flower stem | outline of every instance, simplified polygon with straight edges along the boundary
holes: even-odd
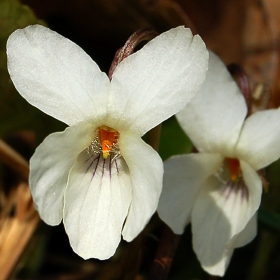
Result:
[[[180,238],[180,235],[178,235],[174,234],[172,230],[167,226],[165,224],[162,234],[160,242],[154,259],[148,280],[163,280],[167,279],[173,260]]]
[[[147,143],[157,151],[158,151],[160,142],[161,125],[160,123],[159,125],[155,127],[151,130],[148,132],[147,137]]]
[[[115,69],[119,63],[134,52],[134,50],[140,42],[144,41],[148,41],[152,39],[158,35],[158,34],[155,30],[148,28],[144,29],[141,29],[133,33],[126,42],[124,46],[117,51],[113,60],[111,66],[109,70],[109,74],[108,74],[110,81],[112,78],[112,76]]]
[[[240,65],[233,63],[229,65],[228,64],[228,69],[232,76],[237,78],[237,82],[245,99],[247,105],[248,111],[247,115],[248,117],[251,113],[252,109],[252,96],[249,79],[248,76],[245,71]]]

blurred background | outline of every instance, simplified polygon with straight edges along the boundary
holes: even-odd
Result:
[[[278,107],[280,103],[279,41],[280,37],[280,0],[113,0],[47,0],[0,0],[0,138],[10,145],[28,160],[38,145],[49,133],[65,129],[65,125],[46,115],[30,105],[16,92],[7,72],[6,43],[8,36],[15,30],[31,24],[39,23],[49,27],[78,44],[97,62],[103,72],[107,72],[116,52],[125,42],[131,34],[140,28],[149,27],[161,32],[180,25],[189,27],[203,38],[208,48],[220,56],[226,64],[237,63],[243,66],[249,78],[254,102],[254,110]],[[63,226],[51,227],[40,221],[32,206],[27,184],[21,173],[12,169],[0,148],[0,229],[0,279],[148,279],[164,225],[155,214],[151,221],[142,234],[131,243],[122,242],[113,258],[106,261],[90,260],[85,261],[73,253]],[[259,228],[257,238],[247,246],[236,250],[224,279],[280,279],[280,181],[280,163],[276,162],[262,173],[269,183],[263,196],[262,206],[259,211]],[[180,239],[168,279],[211,279],[220,278],[207,275],[201,268],[192,250],[190,226],[188,226],[184,234]],[[164,160],[173,154],[190,152],[192,148],[190,142],[181,130],[175,119],[171,118],[163,124],[159,152]],[[179,145],[175,140],[179,138],[183,140]]]

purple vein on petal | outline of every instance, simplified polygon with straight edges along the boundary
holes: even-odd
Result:
[[[112,157],[110,154],[109,168],[109,171],[110,181],[112,177],[112,162],[111,157]]]
[[[230,179],[229,181],[227,181],[223,189],[222,194],[225,198],[227,200],[228,200],[232,192],[233,186],[231,185],[233,185]]]
[[[116,170],[117,170],[117,174],[119,174],[119,170],[116,158],[115,160]]]
[[[93,172],[91,180],[92,180],[97,170],[100,158],[100,155],[98,156],[92,161],[91,166],[93,163],[93,162],[97,160],[97,162]]]
[[[249,199],[249,191],[247,186],[243,181],[242,190],[241,197],[241,201],[242,203],[244,199],[248,201]]]
[[[86,174],[92,165],[94,161],[95,160],[92,160],[86,171]],[[86,163],[88,160],[85,162]]]
[[[235,196],[240,196],[241,204],[242,204],[244,200],[248,200],[249,198],[249,192],[247,187],[242,178],[240,181],[236,182],[234,182],[230,180],[225,184],[225,186],[222,191],[222,195],[224,196],[227,201],[233,192],[237,195]]]
[[[102,179],[104,175],[104,171],[106,166],[106,161],[107,160],[103,159],[102,173]]]
[[[92,157],[91,155],[87,160],[84,161],[84,164],[89,161]]]
[[[98,156],[94,159],[92,161],[88,167],[86,171],[87,172],[90,168],[94,162],[94,160],[95,162],[97,158],[98,159],[99,156]],[[85,163],[90,159],[93,157],[90,157],[89,159],[84,162]]]

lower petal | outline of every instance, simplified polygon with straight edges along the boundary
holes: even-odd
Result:
[[[230,248],[225,248],[223,253],[219,259],[219,261],[214,264],[207,264],[201,263],[201,265],[206,272],[212,275],[216,275],[221,277],[224,276],[226,270],[228,266],[232,256],[234,249]]]
[[[199,194],[192,213],[192,218],[193,244],[195,252],[203,267],[208,267],[215,268],[215,274],[212,270],[207,272],[217,275],[223,275],[227,266],[220,266],[221,261],[225,258],[226,251],[231,250],[228,245],[232,238],[243,230],[256,212],[259,206],[261,197],[261,182],[256,172],[247,164],[241,161],[240,163],[243,173],[243,179],[245,183],[241,188],[232,188],[229,183],[215,177],[210,178],[204,185]]]
[[[148,145],[139,137],[126,133],[122,133],[119,143],[121,152],[128,166],[132,185],[132,201],[122,235],[125,240],[130,241],[134,239],[146,225],[157,208],[159,198],[162,188],[163,164],[161,159],[156,151]]]
[[[163,190],[160,199],[158,209],[158,213],[161,219],[177,234],[182,234],[186,226],[190,220],[190,215],[197,195],[203,182],[211,175],[217,172],[222,163],[222,158],[220,154],[196,153],[198,154],[181,155],[172,157],[164,162],[164,169]]]
[[[257,215],[255,214],[250,221],[246,226],[240,233],[233,237],[224,249],[224,251],[219,261],[213,265],[208,266],[202,264],[202,266],[209,274],[223,276],[229,264],[230,260],[235,248],[238,248],[243,246],[247,244],[253,240],[256,235],[257,225]]]
[[[121,233],[124,221],[127,215],[128,209],[131,202],[131,182],[128,168],[125,162],[122,158],[113,159],[113,158],[104,159],[101,155],[89,155],[87,151],[83,151],[79,156],[70,173],[68,186],[65,192],[64,221],[65,228],[70,240],[70,244],[75,252],[85,259],[92,258],[107,259],[114,254],[121,238]]]
[[[54,133],[48,136],[36,150],[30,161],[30,179],[29,177],[31,191],[35,206],[39,213],[41,218],[48,224],[52,225],[56,225],[60,223],[62,218],[63,201],[64,191],[66,187],[69,172],[76,158],[82,150],[90,144],[92,131],[93,131],[92,125],[88,124],[80,124],[66,128],[64,132]]]
[[[242,247],[249,243],[256,237],[257,233],[257,214],[255,214],[251,219],[244,229],[231,240],[229,246],[236,248]]]

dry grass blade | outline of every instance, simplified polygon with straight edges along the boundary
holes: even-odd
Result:
[[[21,176],[23,180],[28,181],[29,171],[29,166],[27,161],[19,154],[12,148],[2,140],[0,138],[0,160],[2,160],[4,164],[8,165],[10,167],[15,171]]]
[[[14,269],[19,259],[30,239],[40,219],[36,211],[33,206],[31,197],[28,185],[26,183],[22,183],[16,188],[16,192],[13,195],[16,203],[15,207],[16,207],[15,215],[13,217],[7,216],[1,217],[0,221],[1,225],[0,230],[0,272],[1,270],[0,279],[6,279],[10,276]],[[11,205],[7,204],[6,206],[8,207]]]
[[[1,206],[0,221],[0,280],[9,279],[17,264],[20,257],[24,251],[40,219],[34,207],[28,184],[27,183],[29,173],[29,169],[27,161],[6,143],[0,139],[0,158],[3,162],[14,170],[16,174],[19,174],[22,179],[9,193]]]

